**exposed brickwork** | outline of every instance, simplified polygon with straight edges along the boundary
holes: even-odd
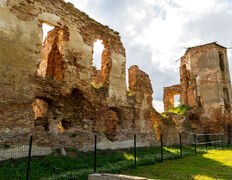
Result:
[[[216,43],[212,43],[208,44],[189,48],[181,59],[180,70],[180,100],[181,104],[186,104],[194,108],[189,112],[189,118],[192,128],[195,132],[206,133],[223,132],[227,133],[228,126],[232,124],[231,117],[231,86],[228,62],[226,48],[221,46]],[[164,101],[165,107],[165,111],[167,111],[169,107],[167,101],[170,101],[169,96],[168,99],[165,92]],[[164,93],[166,90],[164,88]]]
[[[116,136],[118,124],[118,117],[117,113],[110,109],[102,108],[100,108],[97,113],[97,117],[95,123],[94,128],[96,132],[103,132],[109,140],[113,141],[115,136]]]
[[[151,120],[151,114],[154,109],[153,110],[152,103],[152,96],[153,92],[151,83],[148,75],[144,72],[139,69],[138,66],[131,66],[128,71],[129,73],[129,88],[130,92],[134,98],[135,100],[135,126],[143,132],[152,132],[153,130],[153,124]]]
[[[61,30],[55,29],[51,31],[49,31],[47,36],[44,42],[44,44],[42,50],[42,56],[39,69],[38,70],[38,75],[42,76],[43,77],[51,78],[55,80],[62,79],[62,71],[63,67],[62,56],[61,52],[63,48],[63,33]]]
[[[181,92],[181,86],[179,85],[175,85],[168,87],[164,87],[163,99],[164,107],[164,111],[168,111],[169,109],[174,107],[174,95],[179,95]]]
[[[129,83],[131,91],[134,95],[129,97],[126,92],[126,74],[125,70],[126,58],[125,50],[120,39],[119,33],[95,21],[79,10],[75,9],[73,5],[62,0],[35,0],[31,1],[25,0],[7,0],[0,4],[0,10],[3,15],[0,20],[4,25],[0,27],[0,90],[0,126],[0,133],[10,133],[13,136],[5,138],[4,142],[17,143],[21,144],[23,142],[15,142],[19,133],[33,134],[34,143],[39,147],[48,147],[52,149],[64,147],[76,147],[81,150],[91,150],[94,139],[94,133],[100,133],[98,139],[104,146],[104,142],[115,141],[120,142],[128,139],[126,132],[140,132],[153,131],[153,124],[150,115],[153,110],[152,105],[152,88],[148,75],[140,70],[135,66],[131,68],[132,72],[129,81],[134,78],[134,84]],[[105,48],[102,55],[102,64],[100,72],[94,69],[92,61],[93,45],[97,39],[102,40]],[[54,29],[49,32],[43,44],[42,41],[42,23],[53,25]],[[94,82],[101,85],[96,87],[90,82]],[[72,134],[77,134],[77,138],[72,138]]]

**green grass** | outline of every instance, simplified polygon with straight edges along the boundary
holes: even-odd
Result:
[[[64,157],[58,153],[54,153],[48,156],[42,157],[32,158],[30,175],[31,179],[36,180],[36,179],[63,180],[70,179],[87,180],[88,174],[93,173],[93,152],[77,152],[76,150],[68,149],[67,152],[68,156]],[[123,171],[129,170],[134,168],[134,154],[133,149],[124,149],[120,150],[114,151],[111,150],[97,151],[97,172],[102,173],[119,173]],[[0,163],[0,180],[7,179],[12,180],[19,179],[17,180],[25,179],[26,173],[27,163],[27,159],[22,159],[18,160],[11,160]],[[149,148],[137,148],[137,165],[139,166],[155,164],[159,164],[161,156],[160,153],[160,147],[151,147]],[[179,146],[174,147],[164,147],[164,160],[171,160],[178,159],[180,156]],[[194,147],[183,147],[183,156],[194,156]],[[198,151],[204,150],[204,147],[198,149]]]
[[[185,104],[181,105],[180,105],[176,107],[172,108],[171,108],[167,111],[172,113],[184,115],[185,112],[191,108],[187,105],[183,105]]]
[[[79,152],[70,149],[66,151],[70,155],[65,157],[57,153],[44,157],[32,158],[31,165],[31,169],[30,173],[33,180],[44,178],[45,179],[70,179],[87,180],[88,174],[93,173],[93,152]],[[97,154],[97,171],[107,173],[120,173],[121,171],[130,169],[134,167],[134,162],[133,149],[125,149],[114,151],[110,150],[98,151]],[[22,159],[18,160],[11,160],[0,163],[0,180],[3,179],[15,180],[16,179],[25,179],[27,163],[27,159]],[[152,148],[137,148],[137,164],[142,165],[153,164],[160,161],[160,147],[154,147]],[[179,152],[178,147],[171,147],[169,148],[164,148],[164,159],[175,159],[179,158]],[[194,152],[192,147],[184,147],[184,155],[193,155]]]
[[[189,156],[182,159],[170,160],[165,161],[162,163],[157,163],[153,165],[141,166],[135,169],[123,173],[125,174],[144,177],[156,179],[175,180],[189,180],[187,179],[205,180],[220,179],[227,180],[232,179],[232,150],[211,150],[204,154],[199,154],[196,156]]]

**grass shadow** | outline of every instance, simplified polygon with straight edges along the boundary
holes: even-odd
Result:
[[[232,179],[232,150],[221,150],[219,151],[211,151],[208,153],[203,154],[199,154],[196,156],[189,156],[182,159],[178,159],[173,161],[169,160],[165,161],[162,163],[147,166],[143,166],[136,168],[138,169],[131,170],[125,173],[125,174],[145,177],[149,178],[164,179],[171,180],[176,179],[180,180],[185,179],[220,179],[227,180]]]

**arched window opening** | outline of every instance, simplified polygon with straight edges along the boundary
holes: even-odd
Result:
[[[105,48],[103,44],[103,42],[102,40],[98,40],[94,43],[93,48],[93,58],[92,62],[93,64],[92,69],[93,71],[92,76],[92,80],[91,85],[95,88],[100,88],[104,85],[103,84],[101,80],[102,73],[101,69],[103,61],[103,53]]]
[[[51,26],[45,23],[42,24],[43,36],[42,55],[40,64],[38,69],[37,72],[38,75],[46,78],[53,79],[55,80],[62,79],[62,60],[63,40],[63,30],[60,29],[56,27]]]

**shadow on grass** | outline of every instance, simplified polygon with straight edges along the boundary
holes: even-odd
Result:
[[[50,177],[62,175],[66,173],[71,173],[78,174],[79,179],[87,179],[88,173],[93,173],[93,152],[79,152],[75,150],[71,149],[66,149],[68,156],[65,157],[56,152],[51,155],[43,157],[33,157],[31,161],[30,177],[33,179],[37,179]],[[122,149],[118,150],[107,150],[97,151],[97,172],[111,172],[118,173],[122,170],[126,170],[134,167],[134,149]],[[27,163],[27,157],[22,159],[14,160],[8,160],[0,163],[0,179],[7,179],[11,180],[20,179],[25,179],[26,175]],[[152,148],[137,148],[137,155],[138,165],[152,164],[160,160],[160,147],[154,147]],[[179,158],[178,152],[177,154],[168,151],[172,149],[164,150],[164,158]],[[110,166],[112,168],[107,168]],[[175,147],[172,148],[175,149]]]
[[[68,156],[65,157],[57,153],[44,157],[32,158],[30,175],[31,179],[39,179],[43,178],[56,179],[66,179],[70,177],[78,178],[76,179],[81,180],[86,180],[89,173],[93,173],[93,152],[79,152],[75,150],[69,149],[67,152]],[[134,149],[123,149],[114,151],[112,150],[97,151],[97,172],[110,173],[119,173],[134,168]],[[27,166],[27,159],[23,159],[19,160],[11,160],[0,163],[0,179],[7,179],[11,180],[20,179],[25,179]],[[137,148],[137,165],[145,165],[154,164],[162,166],[163,164],[159,163],[161,157],[160,152],[160,147],[151,147],[149,148]],[[178,159],[180,156],[179,146],[174,147],[164,147],[164,159]],[[183,156],[194,155],[194,147],[183,147]],[[194,161],[195,156],[193,156]],[[165,169],[167,167],[162,167]]]
[[[196,156],[189,156],[182,159],[178,159],[173,161],[168,160],[161,163],[147,166],[143,166],[136,168],[138,169],[131,170],[125,173],[125,174],[145,177],[150,178],[154,178],[171,180],[176,179],[176,180],[187,179],[222,179],[227,180],[232,179],[232,150],[221,150],[219,151],[211,152],[204,154],[199,154]]]

